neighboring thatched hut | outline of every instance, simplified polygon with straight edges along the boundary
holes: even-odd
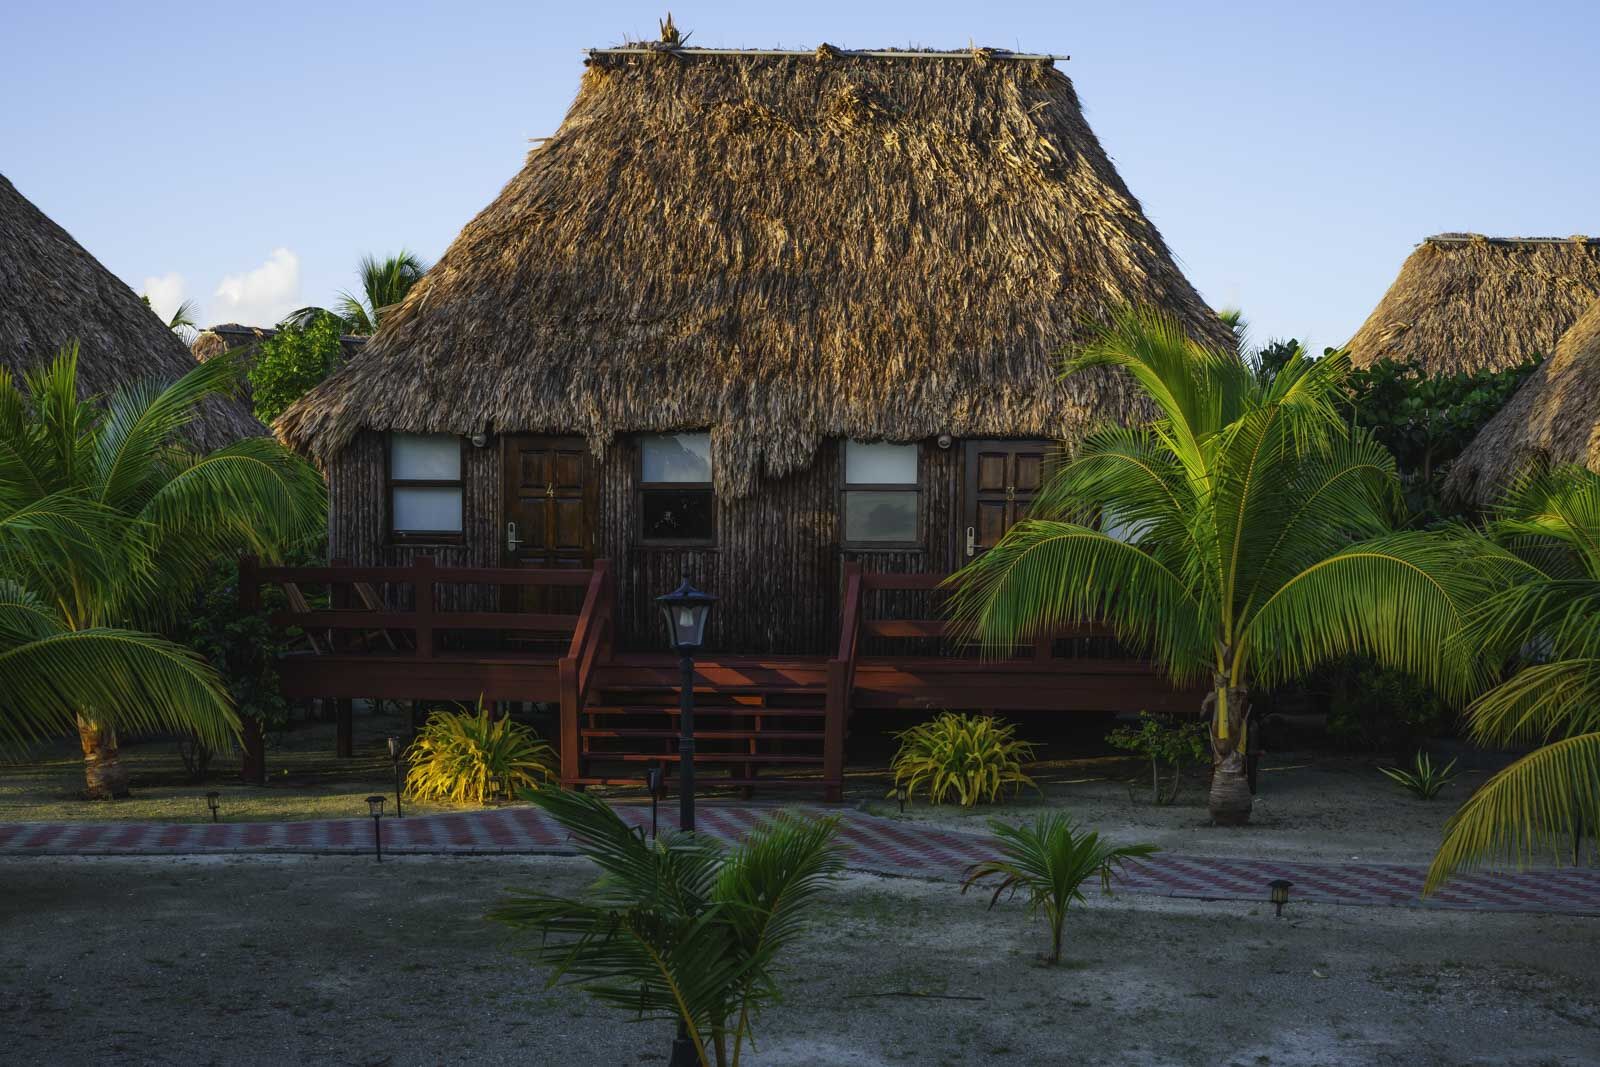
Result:
[[[52,359],[61,347],[76,339],[79,345],[78,377],[85,394],[106,394],[129,382],[154,377],[173,380],[194,367],[194,357],[183,343],[138,296],[0,175],[0,362],[16,374]],[[241,403],[212,398],[189,431],[198,445],[210,449],[243,437],[264,435],[267,431]]]
[[[1407,259],[1393,285],[1348,344],[1354,365],[1364,367],[1386,358],[1409,365],[1428,375],[1506,369],[1551,352],[1565,331],[1600,293],[1600,243],[1578,235],[1570,238],[1491,238],[1473,234],[1449,233],[1426,238]]]
[[[280,418],[279,435],[325,464],[331,478],[331,551],[359,562],[400,561],[421,550],[454,564],[561,566],[604,555],[618,568],[622,644],[658,645],[653,598],[687,574],[730,602],[716,617],[718,647],[731,651],[818,651],[835,627],[840,563],[849,558],[881,570],[948,571],[998,537],[1032,495],[1051,443],[1137,410],[1126,381],[1103,372],[1059,380],[1057,352],[1119,304],[1157,305],[1218,346],[1233,336],[1190,286],[1086,123],[1071,82],[1045,57],[1004,53],[772,52],[641,46],[591,51],[580,91],[559,131],[532,150],[523,169],[466,228],[359,355]]]
[[[1561,464],[1582,464],[1600,472],[1600,300],[1596,300],[1577,322],[1565,332],[1553,354],[1486,425],[1454,463],[1445,489],[1456,497],[1484,503],[1522,468],[1536,459]]]

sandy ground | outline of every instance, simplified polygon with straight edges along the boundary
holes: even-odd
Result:
[[[762,1016],[754,1065],[993,1064],[1576,1064],[1600,1062],[1600,920],[1294,905],[1283,921],[1264,907],[1132,897],[1102,900],[1069,918],[1066,966],[1042,968],[1043,928],[1018,902],[990,911],[949,884],[853,875],[842,881],[788,960],[787,1001]],[[636,1023],[572,990],[546,991],[539,973],[515,955],[516,936],[480,916],[507,886],[579,891],[594,869],[577,858],[398,858],[380,866],[359,858],[17,859],[0,860],[0,1061],[45,1064],[633,1064],[664,1063],[671,1027],[659,1022]]]
[[[1432,801],[1416,800],[1377,770],[1391,761],[1373,757],[1289,753],[1270,756],[1264,761],[1250,826],[1220,829],[1209,822],[1203,777],[1193,774],[1174,805],[1162,807],[1149,804],[1147,779],[1137,779],[1138,789],[1130,799],[1129,779],[1138,769],[1129,761],[1066,761],[1033,768],[1044,795],[1028,789],[1003,804],[967,809],[911,804],[903,817],[978,832],[993,818],[1015,821],[1030,818],[1045,807],[1064,809],[1079,822],[1121,841],[1149,841],[1169,851],[1198,855],[1290,859],[1310,861],[1428,862],[1439,843],[1445,821],[1491,773],[1485,769],[1466,769]],[[872,813],[900,819],[896,803],[880,795],[864,800],[861,806]]]

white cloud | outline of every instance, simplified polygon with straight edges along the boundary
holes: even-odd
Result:
[[[243,273],[224,276],[215,293],[215,302],[208,308],[207,322],[237,322],[247,325],[272,326],[300,305],[300,265],[298,256],[289,249],[279,247],[262,264]]]
[[[164,322],[169,321],[187,296],[187,284],[183,276],[173,271],[163,275],[145,277],[141,294],[148,297],[154,311]]]

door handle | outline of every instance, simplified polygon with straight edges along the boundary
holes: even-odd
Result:
[[[508,521],[506,529],[506,548],[507,552],[514,553],[522,542],[518,537],[518,529],[515,521]]]
[[[975,527],[969,526],[966,531],[966,554],[969,558],[975,554]]]

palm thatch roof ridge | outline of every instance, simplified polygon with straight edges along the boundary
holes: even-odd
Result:
[[[1525,465],[1534,461],[1581,464],[1600,472],[1600,299],[1596,300],[1577,322],[1566,331],[1551,357],[1542,363],[1505,406],[1482,429],[1454,463],[1444,489],[1457,498],[1486,502]]]
[[[1073,84],[1048,61],[967,51],[940,56],[845,53],[824,46],[813,53],[705,52],[681,48],[592,52],[577,96],[558,132],[532,149],[520,174],[472,221],[356,358],[286,412],[275,427],[289,443],[327,461],[363,429],[466,433],[487,429],[580,433],[599,452],[619,433],[711,428],[720,491],[745,494],[758,479],[806,467],[823,437],[911,440],[933,435],[1073,437],[1099,418],[1126,418],[1141,408],[1125,380],[1102,372],[1059,381],[1057,352],[1119,306],[1159,306],[1208,343],[1232,345],[1232,334],[1194,290],[1084,120]]]
[[[75,340],[79,343],[78,378],[80,389],[86,394],[107,394],[128,383],[149,378],[174,379],[193,368],[196,360],[187,347],[133,291],[0,175],[0,363],[18,375],[53,358],[63,346]],[[268,430],[241,404],[229,399],[209,398],[188,433],[201,448],[211,449],[244,437],[264,435]]]
[[[1569,238],[1486,237],[1480,234],[1446,233],[1426,238],[1407,259],[1394,283],[1348,344],[1354,364],[1364,367],[1388,358],[1411,366],[1428,375],[1514,367],[1537,355],[1549,355],[1564,332],[1600,293],[1600,241],[1577,235]]]

